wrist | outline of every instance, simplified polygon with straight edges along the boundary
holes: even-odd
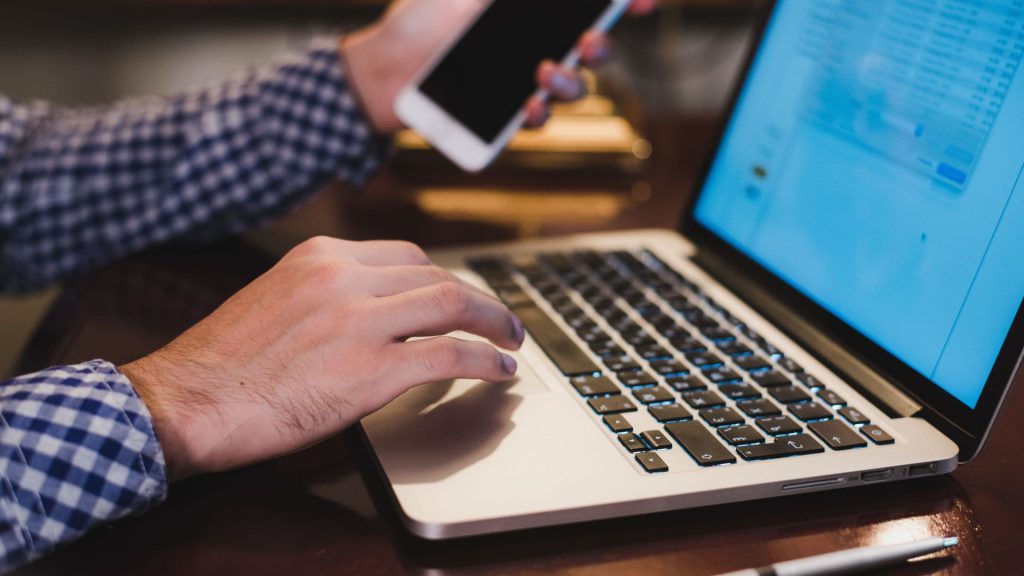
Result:
[[[400,56],[393,53],[392,46],[381,38],[382,34],[380,26],[372,26],[342,38],[339,42],[339,51],[346,68],[348,79],[374,131],[379,134],[389,134],[401,128],[402,124],[395,114],[394,102],[405,80],[398,71],[402,69]]]
[[[191,440],[190,425],[194,420],[186,411],[181,410],[183,399],[178,397],[172,388],[162,383],[161,374],[168,374],[158,368],[159,360],[149,356],[125,365],[118,366],[118,370],[128,378],[137,394],[149,411],[153,420],[153,428],[163,451],[167,469],[167,477],[169,482],[182,479],[197,473],[196,458],[191,455],[196,442]]]

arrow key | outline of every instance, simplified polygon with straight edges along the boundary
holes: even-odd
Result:
[[[808,427],[834,450],[842,450],[865,447],[867,443],[865,439],[839,420],[828,420],[808,424]]]

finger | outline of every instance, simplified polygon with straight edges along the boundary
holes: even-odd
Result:
[[[629,7],[628,12],[633,15],[645,15],[653,11],[657,5],[657,0],[633,0]]]
[[[544,61],[538,69],[538,84],[545,89],[556,99],[566,101],[578,100],[586,94],[586,85],[576,71],[557,65],[550,61]]]
[[[531,98],[526,107],[526,118],[524,125],[528,128],[540,128],[550,119],[550,111],[546,103],[542,100],[538,98]]]
[[[518,367],[516,361],[510,356],[500,352],[490,345],[482,342],[470,342],[451,337],[444,336],[394,344],[391,354],[393,370],[392,380],[410,387],[426,383],[452,379],[479,379],[494,382],[506,381],[514,377]]]
[[[483,337],[498,345],[508,349],[519,349],[523,336],[522,324],[505,305],[494,299],[459,283],[446,282],[379,299],[371,303],[371,317],[376,318],[379,328],[392,340],[402,340],[413,337],[442,335],[457,331],[463,331]]]
[[[590,31],[585,34],[581,40],[579,48],[582,63],[588,66],[596,66],[607,62],[611,56],[611,45],[610,41],[606,35],[596,31]]]
[[[494,298],[479,288],[460,278],[453,273],[437,266],[389,266],[370,268],[366,270],[366,285],[372,295],[379,297],[387,297],[446,282],[458,283],[489,297]]]

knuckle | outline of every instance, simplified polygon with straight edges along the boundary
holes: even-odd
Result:
[[[425,251],[421,247],[414,243],[406,241],[396,241],[399,249],[401,251],[408,257],[411,262],[419,264],[427,264],[431,262]]]
[[[321,236],[315,236],[304,241],[293,249],[292,253],[299,257],[307,257],[325,253],[337,240],[329,237],[320,235]]]
[[[436,266],[432,266],[427,271],[428,277],[437,284],[442,284],[446,282],[458,282],[452,273],[442,268]]]
[[[457,371],[462,359],[462,353],[457,341],[450,338],[442,337],[436,339],[432,352],[422,358],[426,372],[433,375],[446,375],[453,374]]]
[[[437,307],[446,316],[460,317],[467,312],[471,304],[470,296],[465,287],[454,281],[448,280],[439,284],[436,293]]]

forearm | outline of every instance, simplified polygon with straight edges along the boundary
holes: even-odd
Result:
[[[332,178],[360,184],[378,164],[383,146],[373,135],[349,83],[336,40],[322,41],[306,54],[239,77],[217,87],[168,98],[135,101],[100,110],[66,111],[40,105],[25,108],[0,99],[0,290],[23,290],[45,285],[82,269],[175,237],[206,238],[251,227],[285,211]]]
[[[153,430],[151,416],[126,378],[107,362],[95,361],[79,365],[57,367],[0,383],[0,572],[4,572],[51,552],[55,547],[78,538],[97,525],[143,511],[164,499],[167,488],[164,456]]]

